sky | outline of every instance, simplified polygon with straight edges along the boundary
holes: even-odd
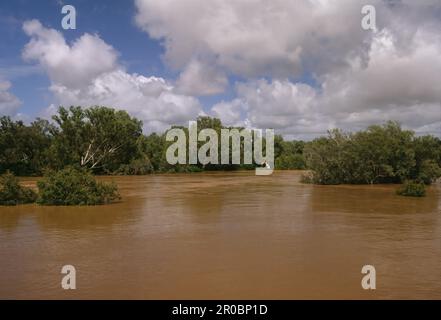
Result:
[[[2,0],[0,4],[0,114],[28,122],[37,117],[50,118],[60,106],[80,105],[85,106],[102,105],[125,110],[143,121],[145,133],[160,132],[175,124],[184,125],[202,115],[218,117],[224,124],[264,129],[273,128],[280,134],[293,139],[311,139],[337,127],[349,131],[359,130],[371,125],[393,120],[418,133],[441,136],[441,0],[372,0],[368,2],[376,8],[376,30],[363,30],[361,22],[364,16],[361,11],[366,2],[360,0],[68,0]],[[66,3],[76,8],[76,30],[63,30],[61,9]]]

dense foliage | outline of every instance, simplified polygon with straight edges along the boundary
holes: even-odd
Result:
[[[291,170],[295,169],[302,170],[306,168],[306,164],[303,155],[303,150],[306,142],[300,141],[284,141],[282,136],[279,135],[275,137],[274,145],[275,151],[275,165],[276,169],[283,170]]]
[[[8,117],[0,117],[0,173],[4,173],[8,170],[18,175],[41,175],[42,169],[48,166],[50,157],[50,153],[49,149],[52,142],[51,129],[53,128],[48,121],[39,119],[27,126],[21,121],[14,122]]]
[[[401,187],[397,189],[397,193],[398,195],[414,197],[421,197],[425,196],[425,187],[424,183],[420,182],[416,182],[412,180],[409,180],[404,182],[404,183]]]
[[[166,132],[142,135],[142,122],[122,111],[97,106],[85,109],[80,107],[60,108],[51,122],[39,119],[29,125],[4,117],[0,118],[0,174],[9,170],[17,175],[40,175],[46,170],[59,170],[70,166],[89,170],[94,174],[106,174],[139,175],[164,172],[196,172],[206,170],[223,170],[254,169],[256,165],[215,165],[211,164],[171,165],[166,161],[166,150],[173,142],[166,142]],[[386,183],[398,183],[412,179],[429,184],[441,176],[441,139],[431,136],[418,137],[411,131],[404,130],[396,123],[390,122],[381,126],[371,126],[367,130],[354,133],[345,133],[339,130],[330,131],[328,136],[319,138],[309,142],[297,141],[285,141],[282,136],[274,136],[275,169],[311,169],[311,174],[304,179],[313,183],[324,184],[358,183],[363,184]],[[198,130],[209,128],[214,129],[219,135],[222,128],[234,129],[223,125],[219,119],[200,116],[197,120]],[[181,127],[188,136],[188,127]],[[204,142],[197,142],[200,147]]]
[[[307,144],[304,149],[304,154],[307,166],[313,171],[310,179],[313,183],[324,184],[363,184],[386,183],[398,183],[413,179],[429,184],[441,176],[441,140],[432,136],[415,137],[413,131],[403,130],[396,122],[389,122],[382,126],[375,125],[370,127],[366,130],[351,134],[344,133],[339,130],[332,130],[327,137],[319,138]]]
[[[37,196],[35,192],[31,189],[20,186],[18,179],[14,175],[8,172],[0,177],[0,205],[14,205],[30,203],[35,202]]]
[[[57,168],[63,168],[68,165],[79,165],[84,168],[88,168],[98,172],[112,172],[119,169],[122,164],[129,164],[135,158],[139,156],[137,146],[137,139],[142,135],[142,122],[129,116],[126,111],[117,111],[113,109],[102,107],[95,107],[87,109],[83,109],[79,107],[71,107],[70,109],[60,108],[57,114],[53,118],[57,126],[52,130],[53,138],[53,142],[51,146],[51,152],[53,155],[52,164]]]
[[[68,166],[89,169],[95,174],[141,175],[156,172],[195,172],[205,170],[221,170],[254,169],[254,165],[170,165],[166,160],[166,151],[171,142],[166,141],[166,133],[142,135],[142,122],[130,116],[124,111],[119,111],[109,108],[96,106],[90,108],[72,107],[68,109],[60,107],[57,114],[53,116],[53,122],[39,119],[27,126],[21,121],[14,122],[8,117],[0,117],[0,174],[9,170],[18,176],[41,175],[46,169],[59,170]],[[303,169],[305,165],[302,154],[304,142],[284,141],[281,136],[277,136],[275,140],[276,167],[283,169]],[[207,117],[198,117],[197,122],[199,131],[206,128],[213,128],[220,136],[220,130],[224,127],[219,119]],[[184,131],[188,132],[188,127],[181,127]],[[199,147],[204,143],[199,141]]]
[[[119,198],[116,185],[108,183],[97,182],[93,176],[87,171],[83,169],[77,169],[69,167],[62,170],[47,173],[43,180],[37,182],[39,193],[38,203],[45,205],[96,205],[108,203]]]

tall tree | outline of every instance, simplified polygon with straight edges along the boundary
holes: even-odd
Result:
[[[18,175],[28,175],[41,174],[43,169],[48,165],[48,158],[49,154],[48,150],[52,141],[51,130],[51,126],[48,121],[39,119],[27,126],[21,121],[14,122],[8,117],[0,117],[0,172],[4,172],[8,169]]]
[[[83,109],[80,107],[71,107],[67,109],[60,107],[58,114],[52,117],[58,126],[54,133],[54,148],[58,156],[58,165],[64,166],[70,164],[77,165],[98,171],[111,171],[117,169],[121,164],[128,163],[136,155],[137,149],[137,139],[142,133],[142,122],[129,116],[127,112],[123,111],[119,111],[105,107],[96,106],[88,109]]]

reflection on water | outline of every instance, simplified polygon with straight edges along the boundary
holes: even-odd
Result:
[[[114,178],[120,187],[123,201],[112,205],[92,207],[44,207],[33,205],[14,207],[0,207],[0,298],[176,298],[180,299],[209,298],[251,299],[256,298],[441,298],[441,189],[439,185],[431,187],[426,198],[418,199],[398,197],[394,193],[395,186],[316,186],[299,184],[299,172],[278,172],[271,176],[254,176],[252,172],[232,172]],[[361,289],[361,267],[366,264],[375,265],[377,272],[377,290],[369,293]],[[65,291],[60,288],[61,266],[71,264],[77,268],[77,290]]]

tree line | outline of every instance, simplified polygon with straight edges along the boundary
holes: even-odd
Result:
[[[146,135],[142,133],[142,121],[132,117],[125,111],[99,106],[85,108],[73,106],[69,108],[60,107],[57,113],[52,117],[52,121],[37,119],[28,125],[20,121],[14,121],[8,117],[0,117],[0,174],[9,171],[19,176],[38,176],[49,170],[59,170],[69,167],[84,169],[96,174],[123,175],[136,175],[169,172],[194,172],[208,170],[225,170],[254,169],[256,165],[170,165],[166,159],[166,151],[172,142],[166,141],[166,132]],[[320,137],[312,141],[285,141],[281,135],[276,135],[274,141],[275,168],[280,170],[287,169],[309,169],[310,173],[305,177],[305,181],[321,184],[355,184],[400,183],[410,179],[428,184],[441,176],[441,140],[433,136],[416,136],[414,132],[402,129],[397,122],[389,122],[383,125],[374,125],[365,130],[353,133],[347,133],[337,129],[330,131],[326,137]],[[208,117],[198,117],[197,122],[198,130],[210,128],[220,132],[221,128],[234,129],[223,125],[219,119]]]
[[[142,121],[132,117],[125,111],[99,106],[84,108],[77,106],[73,106],[69,108],[60,107],[50,121],[38,118],[28,125],[20,121],[14,121],[9,117],[4,116],[0,118],[0,174],[9,171],[18,176],[39,176],[48,170],[60,170],[67,167],[75,167],[89,170],[95,174],[106,175],[139,175],[152,173],[175,172],[191,172],[207,170],[223,170],[254,169],[254,165],[170,165],[166,159],[166,151],[172,142],[166,141],[166,132],[160,134],[156,133],[146,135],[142,133]],[[305,169],[302,153],[304,143],[300,141],[284,141],[281,136],[275,136],[275,156],[276,166],[282,169]],[[197,122],[198,130],[209,128],[219,131],[223,128],[232,128],[223,126],[219,119],[208,117],[198,117]]]

